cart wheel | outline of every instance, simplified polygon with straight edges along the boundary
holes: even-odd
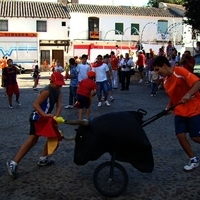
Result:
[[[100,193],[105,196],[110,197],[116,197],[120,195],[126,188],[128,184],[128,175],[124,167],[118,163],[115,162],[114,165],[114,169],[112,177],[111,176],[110,171],[111,165],[111,161],[107,161],[99,165],[95,170],[93,176],[93,182],[95,187],[98,191]]]

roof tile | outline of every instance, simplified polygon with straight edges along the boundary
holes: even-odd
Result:
[[[70,16],[69,12],[66,7],[62,3],[40,2],[19,1],[17,0],[0,0],[0,17],[17,17],[22,18],[20,17],[33,18],[70,18]]]
[[[68,4],[67,6],[71,14],[72,13],[82,13],[97,14],[116,15],[123,15],[136,16],[140,16],[167,17],[181,17],[181,16],[175,13],[170,11],[170,9],[165,9],[150,7],[140,7],[122,6],[118,6],[102,5],[98,5],[78,4]]]

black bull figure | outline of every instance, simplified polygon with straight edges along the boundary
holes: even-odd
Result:
[[[116,156],[116,160],[129,163],[137,169],[142,172],[152,172],[154,167],[154,161],[152,153],[152,147],[142,127],[142,115],[135,111],[122,111],[120,112],[114,112],[105,114],[94,118],[88,121],[88,125],[80,125],[76,131],[74,159],[75,164],[79,165],[83,165],[90,161],[96,160],[102,155],[107,152],[113,155],[114,151]]]

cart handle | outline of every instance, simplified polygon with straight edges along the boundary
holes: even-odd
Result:
[[[159,113],[155,115],[144,121],[143,120],[142,127],[143,127],[160,118],[168,113],[169,111],[174,110],[174,108],[183,103],[181,102],[180,102],[176,104],[167,109],[165,109]]]

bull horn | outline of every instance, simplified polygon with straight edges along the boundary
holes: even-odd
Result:
[[[63,137],[64,140],[68,141],[75,140],[76,135],[73,136],[68,138]]]
[[[84,120],[77,120],[65,121],[66,124],[74,125],[78,125],[85,126],[89,125],[89,121],[86,119],[82,119]]]

